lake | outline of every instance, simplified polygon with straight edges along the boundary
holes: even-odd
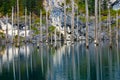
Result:
[[[21,46],[20,47],[16,47],[16,46],[12,44],[8,44],[1,46],[0,47],[0,80],[120,80],[120,44],[115,42],[114,43],[112,46],[112,48],[109,47],[109,43],[107,42],[100,42],[102,43],[98,46],[96,46],[92,43],[90,43],[89,48],[90,49],[86,49],[85,42],[83,41],[79,42],[77,42],[73,44],[67,43],[67,45],[65,45],[61,43],[57,43],[52,45],[45,44],[39,44],[39,47],[37,47],[37,44],[21,44]]]

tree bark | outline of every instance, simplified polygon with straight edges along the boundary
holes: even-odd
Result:
[[[18,47],[19,45],[20,40],[19,33],[19,0],[17,0],[17,24],[18,34],[18,38],[17,43],[18,41]]]
[[[88,0],[85,0],[86,12],[86,47],[90,46],[89,45],[88,34],[88,19],[89,15],[88,8]]]
[[[72,2],[72,35],[71,38],[73,44],[74,41],[74,0],[70,1]]]
[[[99,39],[101,42],[101,0],[99,0]]]
[[[42,38],[42,10],[40,10],[40,41],[42,42],[43,41]]]
[[[13,36],[14,38],[13,31],[13,27],[14,21],[13,23],[14,15],[14,7],[12,7],[12,44],[13,42]]]
[[[95,44],[98,44],[98,36],[97,32],[98,22],[98,0],[95,0],[95,41],[94,39]]]
[[[46,42],[48,42],[48,11],[46,11]]]
[[[27,40],[27,32],[26,34],[27,26],[27,8],[25,6],[25,43]]]
[[[116,13],[116,40],[118,40],[118,29],[119,31],[118,24],[119,26],[118,19],[118,10]]]
[[[66,43],[66,0],[64,0],[64,43]]]

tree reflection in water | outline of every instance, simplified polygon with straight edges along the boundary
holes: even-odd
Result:
[[[39,80],[81,80],[79,79],[86,80],[119,80],[120,76],[119,77],[120,73],[119,63],[120,61],[119,56],[120,58],[119,51],[119,44],[120,43],[116,42],[117,45],[112,45],[114,46],[111,50],[109,47],[109,43],[105,43],[101,44],[98,46],[94,46],[93,42],[92,44],[91,42],[89,49],[86,49],[85,44],[84,42],[76,42],[78,43],[64,45],[61,43],[56,43],[56,45],[52,45],[40,43],[39,46],[39,50],[36,46],[36,44],[24,44],[19,47],[14,47],[16,46],[13,44],[8,44],[7,43],[5,47],[0,46],[0,79],[4,80],[8,80],[8,78],[12,80],[34,80],[32,79]]]

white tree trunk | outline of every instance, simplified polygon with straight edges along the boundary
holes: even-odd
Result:
[[[118,40],[118,29],[119,31],[118,24],[119,26],[118,17],[118,10],[116,13],[116,40]]]
[[[98,22],[98,0],[95,0],[95,41],[94,39],[95,44],[98,44],[98,36],[97,32]]]
[[[40,12],[40,41],[42,42],[43,41],[42,36],[42,9]]]
[[[56,37],[57,37],[56,32],[56,27],[55,30],[55,37],[54,41],[55,39],[55,45],[57,40]]]
[[[48,42],[48,11],[46,11],[46,42]]]
[[[79,18],[78,13],[78,6],[77,9],[77,40],[78,42],[79,34],[79,29],[78,22]]]
[[[29,14],[29,22],[30,32],[31,30],[31,11]],[[32,34],[30,37],[30,42],[32,38]]]
[[[64,0],[64,42],[66,45],[66,0]]]
[[[14,7],[12,7],[12,42],[13,44],[13,39],[14,35],[13,31],[13,27],[14,21],[13,23],[14,19],[13,21],[14,17]]]
[[[6,42],[8,42],[8,13],[6,16]]]
[[[111,26],[111,19],[110,8],[108,8],[108,12],[109,22],[108,20],[109,24],[109,31],[110,43],[110,47],[112,43],[112,39]]]
[[[74,41],[74,0],[70,1],[72,2],[72,35],[71,38],[73,44]]]
[[[18,42],[17,40],[18,43],[18,47],[19,45],[20,40],[19,33],[19,0],[17,0],[17,23],[18,35]]]
[[[86,47],[90,46],[89,45],[88,34],[88,24],[89,20],[88,19],[89,15],[88,8],[88,0],[85,0],[86,12]]]
[[[27,40],[27,35],[26,37],[27,33],[26,35],[27,25],[27,8],[25,6],[25,43]]]
[[[101,0],[99,0],[99,35],[100,33],[99,38],[101,42]]]

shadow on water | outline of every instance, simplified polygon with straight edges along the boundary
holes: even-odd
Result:
[[[67,43],[69,44],[65,45],[61,44],[63,43],[57,43],[52,45],[40,43],[39,45],[39,49],[36,45],[37,44],[24,44],[19,47],[17,47],[13,44],[7,44],[4,46],[0,46],[0,79],[5,80],[50,80],[119,80],[120,78],[120,58],[120,50],[119,44],[116,40],[116,45],[113,45],[112,49],[110,48],[109,47],[109,43],[102,43],[98,46],[96,46],[92,43],[90,44],[89,49],[86,49],[85,42],[78,42],[74,44]]]

